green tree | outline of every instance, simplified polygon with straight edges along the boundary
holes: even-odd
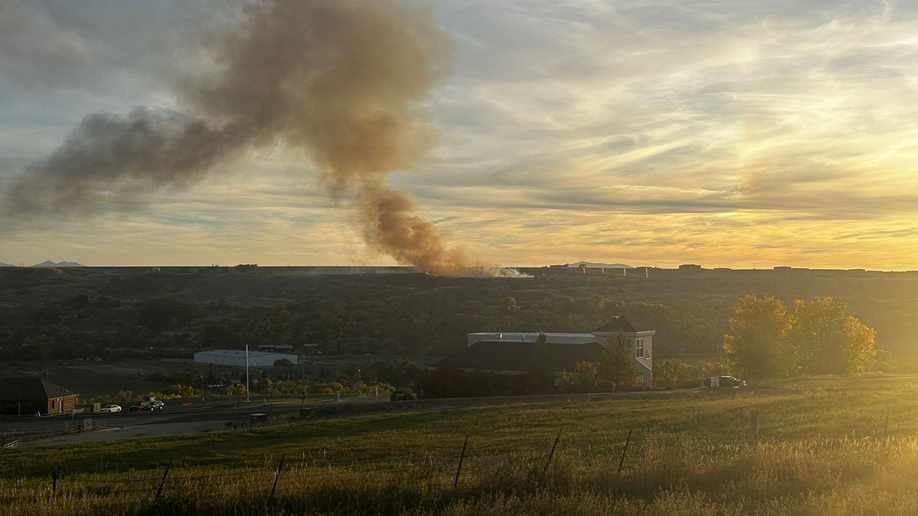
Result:
[[[621,332],[617,332],[609,337],[600,357],[600,361],[598,369],[599,379],[603,381],[610,381],[617,385],[621,380],[633,380],[638,376],[639,372],[635,364],[632,342],[625,337]]]
[[[832,374],[847,375],[863,370],[870,358],[875,354],[874,348],[875,330],[859,322],[856,318],[847,316],[845,303],[825,296],[825,298],[814,298],[811,302],[795,301],[795,312],[789,334],[790,341],[795,351],[802,371],[808,374]]]
[[[273,394],[274,392],[273,382],[269,378],[265,377],[261,377],[252,383],[252,393],[257,394]]]
[[[191,398],[200,396],[200,391],[191,386],[184,386],[180,384],[172,385],[163,391],[163,397],[167,399],[178,398]]]
[[[759,379],[776,378],[784,376],[792,370],[794,363],[794,355],[787,341],[787,334],[790,327],[785,305],[779,300],[770,296],[759,298],[753,295],[746,295],[738,301],[734,308],[734,316],[730,320],[730,325],[733,335],[725,335],[723,347],[727,355],[729,370],[739,376],[751,379]]]
[[[592,362],[586,361],[576,362],[574,376],[574,381],[576,385],[591,387],[595,387],[598,379],[598,371],[596,365]]]
[[[507,313],[516,313],[520,312],[520,308],[517,303],[516,299],[512,297],[503,297],[498,302],[501,308],[502,312]]]
[[[681,388],[699,385],[700,374],[698,368],[688,364],[674,360],[661,360],[654,362],[653,379],[655,386],[666,389],[675,388]]]
[[[148,299],[141,303],[137,316],[138,323],[152,330],[157,331],[176,328],[179,324],[191,321],[203,315],[204,311],[200,306],[193,302],[180,298],[161,297]]]

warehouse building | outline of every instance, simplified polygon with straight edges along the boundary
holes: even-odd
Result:
[[[649,385],[653,377],[652,352],[655,331],[634,325],[623,316],[616,316],[608,323],[590,333],[495,332],[476,332],[467,334],[467,347],[431,366],[433,368],[449,365],[465,371],[488,371],[504,374],[514,375],[533,371],[533,355],[540,335],[545,335],[547,351],[555,368],[556,381],[560,381],[561,375],[574,370],[577,362],[584,361],[598,363],[603,349],[611,335],[621,333],[632,345],[631,355],[638,371],[637,383]]]
[[[241,367],[246,367],[246,350],[212,350],[210,351],[196,352],[194,355],[194,362],[198,363],[222,365]],[[298,357],[294,354],[261,352],[262,351],[252,351],[248,353],[248,365],[251,367],[269,367],[274,365],[276,360],[286,359],[295,364],[298,363]]]

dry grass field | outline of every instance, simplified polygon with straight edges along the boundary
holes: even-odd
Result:
[[[858,514],[913,515],[918,499],[918,376],[880,376],[808,379],[754,387],[745,393],[704,393],[693,399],[596,401],[517,406],[442,408],[315,420],[205,434],[58,447],[5,449],[0,464],[0,514],[74,515],[195,514],[556,514],[765,515]],[[754,446],[749,440],[749,412],[758,416],[758,442]],[[457,471],[466,435],[469,439],[457,483]]]

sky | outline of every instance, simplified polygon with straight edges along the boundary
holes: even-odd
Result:
[[[418,217],[428,220],[450,249],[460,249],[473,265],[527,266],[583,261],[670,267],[693,262],[705,267],[768,268],[776,266],[918,270],[918,6],[914,2],[758,1],[506,1],[442,0],[408,4],[408,12],[430,17],[444,37],[447,67],[406,109],[434,135],[418,154],[384,176],[385,189],[413,195]],[[337,195],[320,158],[284,133],[276,138],[259,138],[192,178],[149,185],[136,177],[95,184],[94,204],[30,211],[8,193],[0,204],[0,262],[13,264],[68,260],[90,265],[389,265],[401,262],[366,235],[356,195]],[[89,114],[124,117],[140,106],[157,113],[189,113],[188,84],[205,85],[227,65],[216,48],[247,16],[243,1],[155,2],[114,0],[56,1],[0,0],[0,192],[10,192],[69,139]]]

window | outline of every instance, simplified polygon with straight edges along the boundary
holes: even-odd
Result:
[[[635,339],[635,357],[640,358],[644,357],[644,347],[643,338]]]
[[[51,408],[52,410],[56,410],[56,401],[54,400],[52,400],[51,404]]]
[[[644,382],[644,375],[645,374],[641,373],[636,377],[636,383],[641,384],[645,383]]]

